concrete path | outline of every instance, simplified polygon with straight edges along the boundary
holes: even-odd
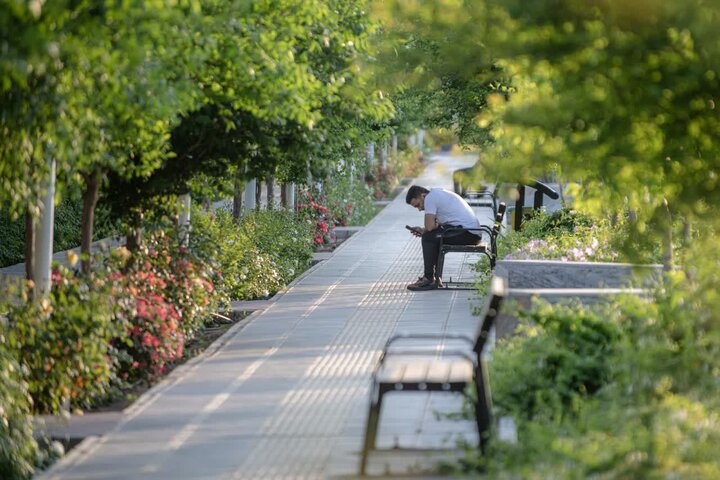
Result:
[[[116,427],[104,437],[85,440],[40,479],[298,479],[352,477],[357,472],[368,402],[370,375],[386,339],[396,332],[472,332],[476,321],[470,307],[478,302],[473,291],[446,290],[412,293],[404,287],[422,273],[421,243],[403,228],[405,224],[420,225],[423,215],[405,204],[403,192],[364,229],[342,244],[330,258],[315,266],[262,311],[255,312],[245,324],[231,329],[203,355],[176,369],[166,380],[149,391],[124,413]],[[474,427],[470,422],[436,421],[436,411],[458,412],[461,399],[451,395],[398,394],[390,395],[381,420],[378,444],[382,446],[420,447],[453,446],[458,435],[475,441]],[[451,188],[451,170],[473,164],[474,157],[434,156],[419,184]],[[370,473],[406,474],[407,458],[393,452],[370,458]],[[446,275],[461,276],[462,254],[447,257]],[[482,208],[477,215],[489,223],[492,211]],[[462,275],[473,276],[466,267]]]

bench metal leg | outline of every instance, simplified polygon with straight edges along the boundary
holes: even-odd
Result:
[[[442,278],[442,276],[444,265],[445,252],[441,249],[439,254],[435,272],[436,278]]]
[[[367,462],[369,454],[369,452],[375,448],[380,413],[382,400],[382,393],[380,393],[377,385],[373,385],[373,391],[365,432],[363,449],[361,457],[360,470],[360,475],[362,476],[366,475]]]
[[[491,401],[489,383],[483,362],[481,360],[476,368],[476,376],[475,381],[477,398],[475,407],[476,419],[479,437],[479,447],[482,454],[485,454],[489,443],[491,426]]]
[[[444,258],[447,253],[453,253],[453,251],[445,251],[441,249],[439,254],[437,263],[436,268],[436,278],[442,278],[444,267]],[[491,270],[493,270],[495,266],[496,260],[494,255],[491,252],[486,251],[482,252],[476,252],[485,255],[488,259]],[[445,281],[446,285],[449,283]]]

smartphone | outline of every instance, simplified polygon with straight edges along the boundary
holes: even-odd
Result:
[[[416,230],[416,228],[415,227],[411,227],[408,225],[406,225],[405,228],[412,232],[415,232]]]

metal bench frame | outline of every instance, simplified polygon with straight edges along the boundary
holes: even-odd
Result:
[[[390,392],[426,392],[439,391],[465,394],[470,385],[474,383],[476,391],[475,410],[476,421],[479,437],[479,447],[482,453],[486,452],[491,426],[491,402],[489,382],[482,355],[488,336],[498,314],[500,306],[507,293],[507,280],[502,277],[492,277],[490,291],[475,337],[450,333],[428,334],[401,334],[393,336],[387,341],[372,376],[371,396],[360,466],[360,475],[365,475],[369,453],[376,448],[376,440],[380,417],[383,397]],[[395,357],[410,356],[416,358],[420,355],[428,357],[430,361],[439,357],[458,357],[470,363],[472,375],[457,381],[450,381],[429,377],[426,370],[426,377],[417,381],[405,382],[400,379],[381,380],[378,375],[388,358]],[[392,345],[410,339],[438,340],[435,345],[401,349],[391,349]],[[447,339],[466,342],[468,350],[460,349],[438,349],[438,344],[443,344]]]
[[[472,253],[485,255],[488,259],[490,268],[494,269],[497,256],[497,238],[500,232],[506,209],[506,203],[500,203],[495,214],[493,227],[483,225],[475,229],[467,229],[459,227],[448,228],[442,233],[436,270],[436,277],[441,278],[443,274],[445,255],[449,253]],[[472,245],[453,245],[444,243],[443,239],[461,232],[469,232],[477,234],[481,237],[480,243]],[[471,289],[475,287],[472,283],[464,282],[455,282],[451,279],[443,284],[445,288],[466,289]],[[487,236],[488,242],[482,242],[483,236]]]

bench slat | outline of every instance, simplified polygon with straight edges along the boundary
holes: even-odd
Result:
[[[473,365],[468,360],[460,358],[429,358],[420,358],[406,359],[402,361],[388,362],[377,372],[377,382],[385,384],[392,384],[396,383],[411,384],[423,383],[432,384],[439,384],[465,382],[472,380]]]

